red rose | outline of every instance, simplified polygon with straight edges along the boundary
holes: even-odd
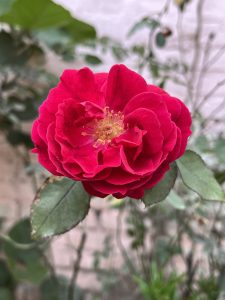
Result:
[[[33,151],[38,154],[39,162],[54,175],[63,176],[82,181],[84,188],[92,195],[103,197],[111,194],[118,198],[129,196],[137,199],[142,197],[145,189],[151,188],[161,180],[165,173],[170,167],[170,163],[180,157],[185,151],[187,140],[191,133],[190,129],[191,121],[190,113],[184,104],[176,98],[170,96],[160,88],[147,84],[143,78],[123,65],[114,65],[108,73],[98,73],[94,74],[87,67],[80,70],[65,70],[58,85],[51,90],[47,98],[40,107],[38,119],[33,123],[32,138],[36,147]]]

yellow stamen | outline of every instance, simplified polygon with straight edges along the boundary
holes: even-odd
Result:
[[[114,138],[120,135],[125,131],[124,126],[124,117],[122,113],[121,112],[117,112],[117,113],[107,107],[104,110],[104,118],[99,120],[96,120],[95,123],[93,136],[94,136],[96,143],[96,145],[101,144],[105,145],[111,142],[113,138]]]

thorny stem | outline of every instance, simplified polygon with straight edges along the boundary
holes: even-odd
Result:
[[[73,271],[69,286],[68,291],[68,300],[72,300],[74,299],[75,287],[76,280],[80,269],[80,263],[81,261],[84,248],[87,236],[85,232],[83,232],[81,238],[81,240],[79,246],[77,250],[77,258],[74,264]]]

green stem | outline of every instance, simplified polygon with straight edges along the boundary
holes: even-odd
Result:
[[[19,243],[15,241],[10,237],[7,235],[0,233],[0,240],[2,240],[9,243],[10,244],[16,248],[22,250],[30,250],[37,247],[37,243],[35,242],[27,244]]]

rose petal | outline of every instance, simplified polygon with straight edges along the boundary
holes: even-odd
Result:
[[[116,111],[122,111],[125,106],[129,101],[133,97],[138,94],[147,91],[147,84],[141,76],[135,72],[130,70],[123,65],[114,65],[110,70],[108,77],[106,93],[106,105],[108,106]]]
[[[101,106],[104,106],[104,98],[103,93],[101,93],[98,89],[98,85],[104,82],[102,77],[105,75],[101,75],[97,77],[97,84],[95,81],[95,77],[93,73],[89,68],[85,67],[85,68],[78,70],[80,71],[72,70],[65,70],[61,76],[60,78],[62,83],[67,90],[69,91],[73,98],[77,99],[80,101],[78,102],[88,101],[96,103]]]

